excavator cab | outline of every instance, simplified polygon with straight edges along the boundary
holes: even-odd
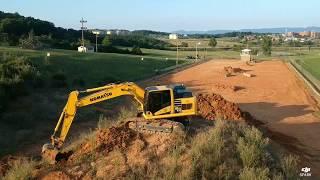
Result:
[[[176,85],[160,86],[155,86],[147,87],[145,90],[143,111],[146,119],[152,119],[171,118],[184,116],[195,115],[196,111],[196,102],[191,91],[187,89],[184,85],[180,84]]]

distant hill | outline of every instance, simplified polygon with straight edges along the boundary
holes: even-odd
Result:
[[[267,28],[249,29],[229,30],[218,30],[200,31],[193,31],[181,30],[175,31],[172,33],[185,34],[222,34],[230,32],[244,32],[263,33],[285,33],[286,31],[289,32],[296,32],[311,31],[320,32],[320,27],[312,26],[310,27],[291,27],[285,28],[287,27],[271,28]]]

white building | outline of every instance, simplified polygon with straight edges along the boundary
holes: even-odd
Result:
[[[253,60],[253,57],[251,53],[252,52],[251,49],[243,49],[240,54],[241,60],[244,61],[249,62]]]
[[[93,53],[94,51],[94,47],[92,46],[79,46],[78,48],[78,52],[86,52]]]
[[[169,34],[169,39],[178,39],[178,35],[176,34]]]

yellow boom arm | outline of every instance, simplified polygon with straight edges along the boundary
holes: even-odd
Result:
[[[125,83],[117,84],[111,84],[101,87],[90,89],[83,91],[72,91],[69,95],[68,100],[60,116],[57,124],[51,137],[51,143],[54,147],[61,148],[64,142],[73,121],[76,114],[77,108],[90,105],[96,103],[117,97],[125,95],[132,95],[139,104],[142,111],[143,106],[144,94],[144,90],[134,83],[130,82]],[[83,97],[79,99],[78,96],[83,93],[94,93]],[[60,135],[56,138],[56,134],[60,131]]]

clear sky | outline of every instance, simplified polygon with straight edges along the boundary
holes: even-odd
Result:
[[[83,17],[88,21],[87,28],[103,28],[108,29],[113,28],[117,28],[133,30],[138,29],[146,29],[163,31],[186,30],[205,30],[228,29],[254,28],[277,27],[293,27],[320,26],[320,0],[254,0],[0,0],[0,10],[7,12],[17,12],[22,15],[29,16],[53,22],[57,26],[79,29],[80,25],[79,20]]]

